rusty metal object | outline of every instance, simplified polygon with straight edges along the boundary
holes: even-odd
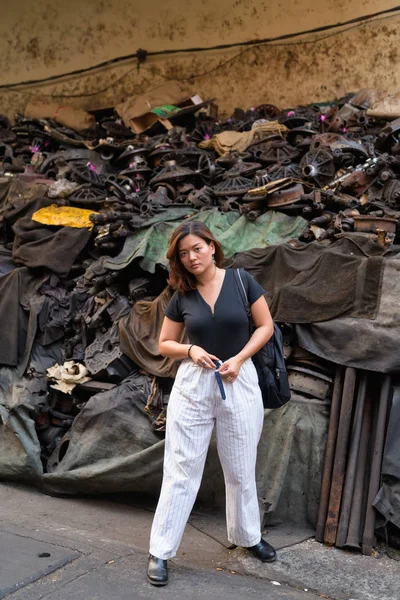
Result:
[[[287,366],[288,376],[290,388],[292,390],[320,400],[326,400],[330,395],[332,384],[332,378],[317,371],[291,364]]]
[[[314,136],[318,134],[318,131],[315,129],[304,126],[305,127],[299,127],[292,129],[287,133],[286,138],[290,144],[298,149],[304,150],[308,150],[313,140]]]
[[[354,490],[357,460],[361,436],[364,409],[367,387],[367,374],[363,373],[360,378],[355,413],[354,413],[352,430],[350,438],[350,446],[344,486],[343,496],[341,504],[340,516],[336,540],[336,547],[343,547],[346,541],[349,523],[351,506]]]
[[[369,124],[369,118],[365,110],[359,110],[348,116],[347,122],[347,128],[353,130],[357,128],[364,131]]]
[[[385,126],[379,133],[376,138],[375,145],[378,150],[383,151],[389,151],[394,145],[399,143],[400,131],[400,118],[398,118],[393,121]]]
[[[220,181],[223,176],[223,169],[216,164],[208,155],[203,153],[198,158],[197,165],[195,171],[205,185],[210,186]]]
[[[149,149],[145,147],[139,147],[129,144],[122,153],[119,154],[115,161],[115,165],[122,169],[128,168],[131,163],[136,159],[141,163],[147,164],[145,157],[149,154]]]
[[[175,160],[178,165],[183,166],[188,166],[193,169],[197,167],[200,156],[204,156],[209,157],[208,152],[199,148],[194,142],[188,142],[184,147],[175,149],[163,155],[160,160],[160,166],[164,166],[166,161]]]
[[[329,504],[324,534],[324,540],[327,544],[334,545],[336,539],[343,486],[347,453],[347,447],[353,404],[356,381],[356,369],[347,366],[344,380],[342,401],[333,470]]]
[[[225,199],[221,198],[219,202],[220,206],[221,206],[222,212],[229,212],[233,210],[241,210],[242,214],[245,214],[242,211],[245,207],[239,204],[236,199],[232,198],[229,198]],[[249,208],[246,212],[248,213],[255,209]]]
[[[353,196],[347,194],[335,192],[332,190],[323,190],[322,195],[323,202],[329,207],[336,207],[336,210],[344,208],[345,210],[352,209],[357,209],[361,206],[361,201]],[[346,212],[346,216],[349,216]]]
[[[377,242],[380,246],[384,247],[393,241],[392,239],[388,238],[387,233],[382,229],[377,229],[378,238]]]
[[[334,375],[334,368],[332,368],[332,363],[324,359],[320,358],[296,344],[294,345],[291,357],[291,364],[294,364],[298,366],[302,366],[317,372],[327,375],[331,377]]]
[[[70,434],[68,431],[61,439],[58,443],[52,454],[50,456],[47,461],[46,468],[47,472],[51,473],[55,473],[59,465],[65,456],[67,452],[70,442]]]
[[[384,444],[386,429],[386,422],[391,393],[391,375],[385,375],[383,379],[380,395],[378,416],[376,426],[376,432],[373,447],[371,470],[368,494],[368,500],[362,542],[362,554],[367,555],[371,554],[375,541],[375,518],[376,514],[373,506],[373,502],[379,490],[379,485]]]
[[[324,186],[324,190],[343,188],[351,191],[353,195],[359,196],[365,192],[371,185],[376,177],[386,164],[386,161],[380,157],[375,158],[368,158],[365,162],[354,167],[349,167],[345,169],[341,169],[333,180]]]
[[[345,139],[344,136],[338,133],[334,133],[330,132],[331,133],[319,133],[313,138],[310,150],[314,150],[321,147],[330,147],[334,143],[339,141]]]
[[[117,223],[109,224],[103,227],[94,240],[95,246],[100,247],[105,243],[119,239],[125,239],[129,234],[129,230],[121,224]],[[112,229],[113,224],[115,228]]]
[[[247,177],[252,174],[260,168],[262,164],[250,162],[244,162],[243,159],[239,159],[225,174],[226,177],[230,176],[231,177],[243,176]]]
[[[356,164],[363,163],[369,158],[368,155],[367,149],[361,144],[352,140],[347,139],[344,135],[328,133],[315,136],[311,144],[310,149],[313,150],[323,147],[331,152],[335,159],[342,157],[347,154],[351,155],[356,162]]]
[[[161,143],[156,145],[150,153],[148,154],[147,159],[153,167],[157,167],[160,163],[163,156],[174,150],[174,149],[170,144],[166,142]]]
[[[365,192],[371,185],[373,180],[373,176],[369,175],[365,170],[355,170],[354,172],[344,177],[340,184],[341,189],[346,190],[355,196],[359,196]]]
[[[345,544],[346,547],[357,549],[361,549],[361,541],[362,533],[361,529],[363,501],[365,494],[365,488],[368,488],[367,469],[367,463],[371,432],[372,404],[372,397],[371,392],[367,389],[363,419],[361,436],[357,460],[355,480],[349,521],[347,538]]]
[[[115,360],[121,357],[122,353],[119,346],[119,339],[118,330],[114,328],[111,333],[108,331],[100,337],[96,338],[94,342],[87,347],[85,353],[85,363],[90,372],[94,375],[105,369]]]
[[[269,175],[266,169],[256,171],[252,183],[252,187],[253,189],[257,188],[262,187],[273,180]]]
[[[331,181],[334,176],[336,171],[332,154],[323,148],[319,148],[309,151],[301,160],[300,165],[303,175],[307,179],[311,179],[321,187],[322,187]]]
[[[334,460],[337,433],[338,429],[343,389],[344,373],[344,367],[337,366],[334,380],[331,409],[325,454],[322,483],[317,524],[315,537],[316,541],[322,542],[324,537],[324,532],[329,502],[332,472]]]
[[[126,168],[120,172],[120,175],[131,174],[143,174],[147,175],[152,172],[146,161],[142,155],[135,155],[129,163],[127,168]]]
[[[310,222],[311,225],[315,225],[321,227],[328,226],[332,222],[334,215],[333,213],[329,212],[325,212],[321,216],[313,218]]]
[[[343,119],[338,115],[339,109],[337,106],[333,106],[323,115],[321,117],[321,123],[322,123],[321,127],[324,132],[343,132],[344,123]]]
[[[283,140],[266,143],[260,143],[249,147],[248,150],[255,159],[260,162],[266,164],[272,164],[286,160],[294,161],[299,155],[299,151]]]
[[[283,178],[283,179],[271,181],[260,187],[249,189],[248,193],[250,197],[264,197],[277,191],[284,188],[289,187],[295,183],[297,183],[296,181],[290,178]]]
[[[92,186],[89,184],[83,184],[72,193],[69,197],[69,199],[72,203],[80,205],[93,205],[102,203],[107,197],[107,193],[100,189]]]
[[[297,183],[283,189],[278,190],[268,195],[268,208],[278,208],[290,205],[300,200],[304,192],[304,188],[301,184]]]
[[[252,180],[246,177],[233,173],[229,174],[229,171],[224,177],[223,181],[222,181],[214,187],[214,194],[217,196],[240,196],[246,194],[252,185]]]
[[[376,233],[380,230],[391,233],[395,233],[396,231],[397,220],[392,218],[384,217],[372,217],[368,215],[358,215],[353,217],[354,223],[354,230],[360,232],[367,232]]]
[[[264,184],[270,181],[286,178],[290,178],[299,179],[301,176],[301,170],[298,164],[294,163],[287,159],[268,167],[263,171],[255,173],[255,180],[258,174],[259,178],[261,172],[265,178]],[[263,186],[263,183],[259,184]],[[255,183],[254,188],[257,184]]]
[[[276,106],[269,103],[264,103],[255,107],[255,111],[258,119],[264,119],[273,120],[280,115],[280,109]]]
[[[214,119],[210,119],[206,121],[202,121],[198,122],[195,128],[191,133],[191,138],[194,142],[199,143],[206,140],[210,140],[214,134],[218,132],[218,127]]]
[[[303,114],[297,110],[291,110],[282,115],[278,122],[285,125],[290,130],[297,128],[306,126],[310,121],[310,117]]]
[[[228,170],[235,166],[238,162],[246,160],[252,157],[248,152],[242,152],[235,150],[226,152],[223,156],[216,159],[216,163],[221,167]]]
[[[173,185],[180,181],[188,180],[189,179],[193,179],[196,175],[192,170],[186,167],[178,166],[176,161],[165,161],[164,166],[159,173],[150,180],[149,184],[152,188],[158,184],[168,183]]]

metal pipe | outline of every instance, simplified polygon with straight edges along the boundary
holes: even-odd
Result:
[[[365,488],[368,484],[367,471],[367,463],[371,434],[372,408],[372,395],[368,388],[366,396],[365,406],[360,443],[358,456],[354,489],[347,538],[345,545],[352,548],[360,549],[362,512]]]
[[[340,409],[342,397],[344,373],[344,367],[337,365],[335,376],[333,390],[329,425],[327,439],[320,499],[318,518],[315,539],[319,542],[323,542],[324,531],[328,507],[332,472],[335,450],[336,440],[340,414]]]
[[[344,380],[342,401],[338,431],[333,471],[329,505],[324,535],[324,540],[327,544],[334,545],[336,538],[339,513],[341,501],[346,461],[348,440],[353,403],[356,380],[356,369],[347,366]]]
[[[349,456],[347,464],[339,522],[335,546],[339,547],[343,547],[346,540],[354,491],[356,468],[358,454],[361,435],[363,418],[367,384],[367,373],[363,373],[360,379],[357,397],[357,400],[350,440],[350,445]]]
[[[373,546],[375,543],[375,536],[374,532],[376,512],[373,506],[373,502],[379,490],[379,486],[382,458],[385,437],[387,414],[391,391],[391,379],[390,375],[385,375],[382,385],[380,396],[378,417],[377,421],[371,468],[371,472],[368,495],[368,501],[362,543],[362,554],[371,554]]]

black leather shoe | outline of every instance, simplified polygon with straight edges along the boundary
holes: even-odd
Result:
[[[149,559],[147,573],[147,578],[150,583],[155,586],[165,586],[168,582],[168,575],[167,560],[161,559],[154,556],[150,554]]]
[[[259,543],[251,547],[245,548],[248,550],[255,556],[263,562],[272,562],[276,560],[276,552],[274,548],[268,543],[262,539],[261,539]]]

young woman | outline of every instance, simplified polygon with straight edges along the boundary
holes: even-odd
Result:
[[[217,447],[224,474],[226,490],[226,509],[228,538],[231,543],[247,548],[263,562],[276,560],[276,551],[262,539],[255,476],[257,447],[262,430],[264,410],[256,371],[251,358],[273,335],[273,322],[260,285],[247,272],[242,273],[256,330],[250,338],[247,314],[232,270],[221,268],[223,253],[220,244],[202,222],[190,221],[177,227],[170,239],[167,255],[170,266],[170,283],[176,291],[166,309],[159,340],[159,350],[162,355],[181,361],[169,400],[166,434],[163,481],[161,492],[151,531],[150,552],[147,576],[152,585],[164,585],[168,582],[167,560],[175,556],[200,485],[212,430],[216,426]],[[179,343],[185,326],[189,340],[188,344]]]

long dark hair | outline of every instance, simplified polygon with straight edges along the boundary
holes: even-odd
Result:
[[[196,235],[204,240],[207,244],[214,243],[215,249],[214,257],[216,266],[219,267],[223,264],[224,256],[221,245],[215,238],[206,225],[200,221],[189,221],[181,224],[175,229],[170,238],[166,257],[169,261],[170,269],[170,277],[168,283],[182,294],[196,288],[196,278],[182,265],[179,254],[179,242],[185,237],[190,234]]]

